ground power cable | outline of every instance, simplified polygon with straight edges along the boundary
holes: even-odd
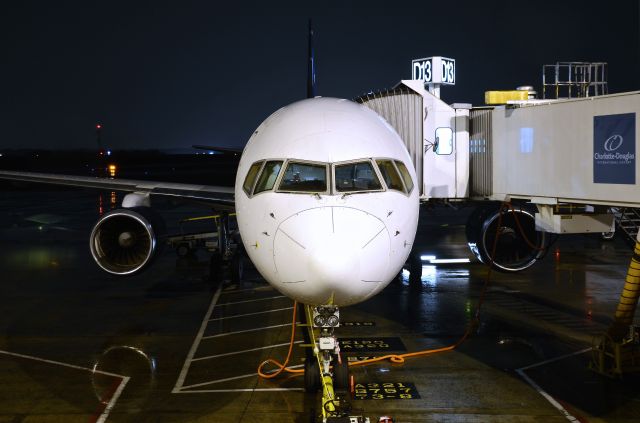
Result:
[[[350,367],[365,365],[387,360],[395,364],[403,364],[407,358],[423,356],[450,351],[455,349],[465,342],[479,324],[479,318],[481,309],[485,299],[487,290],[491,280],[498,242],[502,225],[503,215],[508,212],[513,213],[518,228],[522,236],[531,248],[541,249],[529,241],[518,219],[517,214],[510,202],[504,202],[500,205],[498,223],[490,257],[488,271],[478,301],[474,315],[465,332],[456,342],[448,346],[401,354],[390,354],[365,360],[349,362]],[[287,367],[291,357],[294,343],[297,313],[296,315],[297,302],[294,303],[291,339],[288,353],[283,363],[271,358],[264,361],[258,366],[258,373],[262,378],[271,379],[284,372],[295,374],[300,374],[304,373],[304,369],[295,369]],[[275,365],[277,369],[270,371],[264,371],[263,367],[269,364]]]

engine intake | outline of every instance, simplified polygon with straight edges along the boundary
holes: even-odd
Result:
[[[128,209],[118,209],[108,212],[99,219],[92,231],[90,237],[90,250],[93,257],[100,268],[109,273],[117,275],[130,275],[140,271],[149,265],[157,254],[160,246],[159,239],[164,236],[164,224],[159,216],[148,207],[137,207]]]

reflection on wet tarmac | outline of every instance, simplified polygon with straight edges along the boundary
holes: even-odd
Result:
[[[140,348],[128,345],[114,345],[109,347],[99,355],[92,369],[92,385],[97,398],[102,404],[109,405],[122,381],[113,375],[129,378],[126,392],[118,398],[119,409],[131,413],[141,412],[145,403],[155,387],[157,366],[156,358],[148,355]]]

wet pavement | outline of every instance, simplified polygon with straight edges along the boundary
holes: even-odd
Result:
[[[26,192],[0,191],[0,311],[0,422],[198,422],[309,422],[318,410],[318,397],[303,392],[303,378],[291,374],[264,381],[256,375],[256,367],[268,357],[283,359],[287,352],[292,318],[292,302],[267,285],[248,264],[242,283],[215,285],[208,280],[208,254],[199,250],[194,257],[179,258],[168,247],[151,268],[139,275],[117,279],[96,269],[88,249],[88,236],[101,206],[106,211],[112,204],[111,192],[47,190]],[[607,328],[616,305],[632,251],[621,238],[606,243],[594,235],[561,236],[541,263],[518,275],[493,273],[478,323],[467,340],[454,351],[408,359],[404,364],[381,363],[351,368],[355,381],[353,406],[372,418],[390,414],[399,422],[566,422],[640,422],[640,378],[630,373],[622,380],[607,379],[588,370],[592,338]],[[471,257],[464,239],[464,222],[471,209],[424,208],[417,243],[422,254],[446,258],[471,258],[471,263],[423,266],[420,284],[410,284],[408,271],[372,300],[341,310],[343,351],[352,358],[411,352],[450,345],[462,337],[472,320],[489,270]],[[205,210],[160,201],[157,206],[171,229],[182,217],[207,214]],[[304,350],[295,346],[292,366],[300,366]]]

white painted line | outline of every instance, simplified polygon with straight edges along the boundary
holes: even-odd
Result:
[[[202,357],[194,358],[191,359],[192,362],[206,360],[214,358],[223,357],[240,354],[272,348],[284,346],[287,346],[291,343],[287,342],[285,343],[277,344],[260,347],[250,349],[242,350],[214,355]],[[304,341],[295,341],[294,344],[298,344]]]
[[[591,348],[585,348],[585,349],[572,353],[567,354],[551,359],[545,360],[541,362],[517,369],[516,372],[540,394],[559,411],[571,422],[581,422],[577,418],[568,412],[562,405],[543,389],[525,373],[525,370],[537,367],[557,361],[573,356],[585,353],[591,350]]]
[[[188,372],[191,361],[193,358],[200,343],[207,326],[209,319],[218,300],[221,294],[222,286],[220,286],[213,296],[211,303],[203,320],[200,328],[184,362],[183,366],[172,392],[173,393],[177,392],[183,385]]]
[[[235,315],[229,316],[210,319],[208,320],[211,321],[215,321],[224,320],[241,317],[256,315],[270,313],[286,310],[290,310],[294,308],[292,307],[285,307],[287,308],[282,308],[269,310],[265,311],[250,313]]]
[[[129,380],[130,380],[130,377],[123,377],[118,387],[112,396],[102,413],[96,421],[96,423],[104,423],[117,401]]]
[[[96,421],[96,423],[104,423],[107,419],[109,415],[130,379],[130,377],[108,372],[93,369],[52,360],[45,359],[33,356],[21,354],[0,350],[0,354],[26,359],[69,368],[76,370],[81,370],[117,378],[121,380],[116,390],[105,407],[103,411]]]
[[[194,388],[220,383],[252,377],[258,376],[257,372],[253,373],[236,376],[205,382],[200,383],[182,387],[180,392],[184,392],[193,388]],[[301,368],[305,366],[301,364],[299,365],[289,366],[287,367],[293,369],[297,368]],[[267,373],[272,373],[277,370],[274,370]],[[192,392],[191,390],[187,392]]]
[[[282,295],[278,296],[270,297],[255,299],[240,301],[224,303],[218,304],[218,306],[223,306],[239,304],[255,302],[262,301],[270,300],[272,299],[287,298],[286,296]]]
[[[576,352],[570,353],[557,357],[527,366],[523,367],[517,370],[522,370],[522,371],[537,367],[551,363],[557,361],[573,356],[582,354],[586,352],[591,351],[591,347],[580,350]]]
[[[202,337],[202,340],[210,339],[215,338],[244,333],[259,331],[265,330],[282,327],[291,326],[291,322],[286,324],[275,325],[269,326],[256,328],[236,331],[230,332],[221,333],[219,334],[206,336]],[[296,322],[297,325],[300,322]]]
[[[540,394],[546,399],[570,421],[573,422],[580,422],[577,418],[572,415],[559,403],[550,395],[546,392],[520,369],[518,369],[515,371]]]
[[[229,389],[207,390],[198,390],[180,391],[176,393],[186,394],[199,393],[213,393],[236,392],[266,392],[287,391],[291,391],[304,392],[304,388],[241,388],[237,389]]]
[[[15,353],[7,351],[0,350],[0,354],[3,354],[20,358],[43,362],[46,363],[61,366],[78,370],[88,371],[94,373],[99,373],[103,375],[110,376],[121,379],[127,377],[122,375],[102,371],[93,369],[70,364],[52,360],[45,359],[33,356]]]
[[[261,291],[274,290],[273,286],[267,285],[265,286],[259,286],[254,288],[238,289],[233,289],[223,290],[221,295],[230,294],[243,292],[254,291]]]

